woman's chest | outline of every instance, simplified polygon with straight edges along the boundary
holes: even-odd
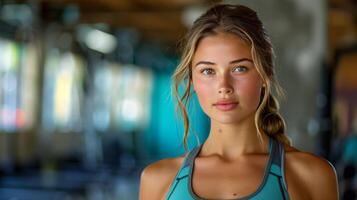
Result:
[[[249,195],[255,192],[259,188],[263,181],[266,171],[264,163],[255,162],[255,163],[217,164],[211,165],[207,164],[199,163],[193,168],[193,172],[191,177],[192,181],[192,189],[194,193],[200,197],[204,198],[215,199],[230,199],[237,198]]]

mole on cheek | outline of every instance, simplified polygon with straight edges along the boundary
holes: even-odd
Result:
[[[219,131],[217,132],[222,133],[222,130],[220,129],[217,130]]]

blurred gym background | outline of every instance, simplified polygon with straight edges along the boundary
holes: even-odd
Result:
[[[357,183],[356,171],[357,161],[357,0],[298,0],[273,0],[269,1],[247,0],[237,1],[173,0],[0,0],[0,199],[47,199],[132,200],[138,198],[140,172],[147,164],[163,158],[181,155],[184,151],[182,144],[183,132],[182,122],[175,111],[175,103],[170,95],[170,76],[179,61],[178,42],[196,18],[210,6],[217,2],[245,4],[257,11],[273,41],[276,53],[276,70],[279,81],[286,92],[286,99],[282,101],[281,109],[288,126],[288,134],[297,148],[317,154],[327,159],[336,167],[339,178],[341,199],[356,199]],[[191,131],[190,148],[204,141],[209,131],[209,120],[201,111],[195,98],[190,105]]]

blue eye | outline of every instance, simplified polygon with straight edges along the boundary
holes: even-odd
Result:
[[[205,75],[211,75],[213,73],[213,69],[209,68],[204,68],[206,69],[203,69],[199,72]]]
[[[248,70],[248,68],[244,66],[238,66],[233,69],[234,73],[235,71],[240,72],[244,72]]]

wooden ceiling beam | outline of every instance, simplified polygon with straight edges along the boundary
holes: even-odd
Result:
[[[206,0],[169,0],[171,1],[163,0],[149,0],[151,1],[145,0],[132,0],[136,3],[135,4],[151,8],[173,8],[171,7],[181,8],[181,9],[187,6],[198,5],[200,5],[208,3],[208,1]]]
[[[162,10],[181,10],[188,6],[199,5],[206,5],[212,2],[217,2],[217,0],[168,0],[170,1],[164,0],[107,0],[40,0],[37,2],[58,6],[72,5],[74,4],[79,6],[82,8],[97,8],[100,12],[100,10],[113,11],[124,11],[147,10],[151,10],[155,11]]]
[[[113,13],[106,12],[101,13],[82,13],[80,16],[80,23],[106,23],[111,25],[115,27],[132,27],[140,29],[159,31],[180,31],[186,28],[183,24],[181,20],[181,12],[111,12]]]
[[[91,24],[102,23],[107,24],[111,27],[116,28],[133,28],[139,31],[140,35],[144,38],[148,39],[151,38],[168,42],[172,44],[176,43],[187,30],[182,21],[182,15],[183,11],[187,6],[198,5],[206,5],[212,2],[214,0],[149,0],[151,1],[143,0],[38,0],[43,5],[43,19],[48,22],[51,22],[60,19],[57,15],[62,13],[56,11],[63,8],[68,5],[78,5],[80,11],[78,23],[83,24]]]
[[[68,5],[72,5],[74,4],[79,6],[80,7],[96,7],[100,10],[104,9],[107,10],[111,11],[120,10],[129,10],[135,7],[131,0],[40,0],[41,3],[43,3],[60,6]]]

